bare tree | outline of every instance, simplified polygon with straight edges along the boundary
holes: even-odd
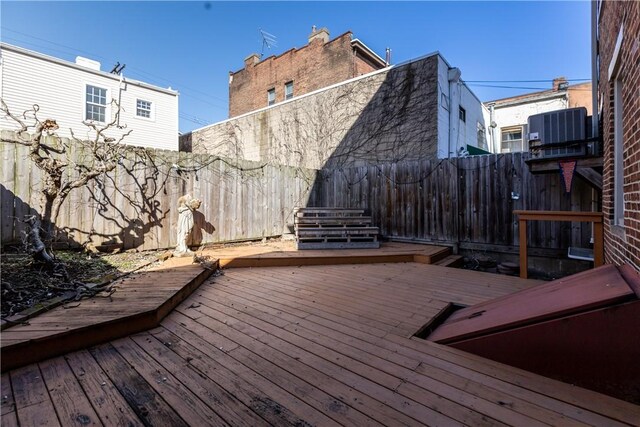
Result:
[[[27,236],[30,249],[36,259],[51,263],[53,258],[47,251],[40,235],[40,229],[44,230],[47,239],[53,235],[56,221],[63,203],[74,189],[84,187],[97,178],[114,170],[127,153],[145,150],[122,144],[123,141],[132,131],[125,131],[125,126],[118,126],[120,109],[116,102],[116,112],[112,121],[100,126],[88,121],[83,122],[90,131],[91,139],[86,140],[76,137],[71,129],[72,139],[60,138],[55,132],[60,128],[54,119],[41,120],[38,116],[40,106],[36,105],[18,115],[11,112],[4,100],[0,99],[0,108],[6,117],[14,122],[19,128],[14,132],[6,132],[2,134],[1,142],[19,144],[29,147],[29,158],[35,166],[41,170],[44,176],[40,193],[39,215],[21,219],[29,224],[31,229]],[[70,156],[71,144],[82,147],[89,156],[79,161]],[[109,129],[116,129],[120,135],[117,139],[106,135]]]

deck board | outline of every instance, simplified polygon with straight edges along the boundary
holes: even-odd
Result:
[[[28,424],[40,421],[65,425],[72,424],[74,414],[83,414],[96,423],[124,425],[448,425],[500,426],[505,425],[635,425],[640,418],[640,408],[629,403],[411,336],[451,301],[474,304],[534,286],[539,282],[417,263],[389,263],[298,266],[299,259],[282,256],[292,262],[292,266],[229,268],[222,276],[210,278],[152,329],[12,371],[3,375],[3,425]],[[51,327],[65,317],[34,322],[42,328]]]
[[[155,326],[171,309],[185,298],[213,272],[191,262],[191,258],[176,258],[169,260],[153,270],[136,274],[117,283],[115,293],[109,298],[94,298],[60,306],[29,320],[23,324],[14,325],[2,331],[2,371],[101,343]]]

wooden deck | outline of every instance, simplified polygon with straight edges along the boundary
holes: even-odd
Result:
[[[381,263],[412,262],[431,264],[448,256],[451,252],[448,247],[429,245],[400,243],[396,242],[385,242],[377,249],[306,250],[297,252],[294,241],[281,241],[247,246],[235,246],[204,250],[205,254],[213,258],[219,259],[221,267],[228,268],[290,266]]]
[[[213,270],[203,268],[198,264],[193,264],[191,256],[184,258],[172,258],[152,270],[135,274],[116,283],[116,291],[110,298],[95,298],[60,306],[18,325],[12,326],[2,331],[0,347],[2,371],[73,351],[154,327],[176,306],[187,297],[212,274]]]
[[[526,425],[634,425],[640,420],[640,408],[631,404],[465,353],[445,346],[410,337],[448,303],[473,304],[535,285],[536,281],[416,263],[366,264],[227,269],[223,276],[210,278],[154,329],[10,371],[2,376],[2,426],[46,423],[50,425],[261,425]]]

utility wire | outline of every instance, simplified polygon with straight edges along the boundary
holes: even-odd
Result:
[[[21,42],[25,42],[34,46],[45,48],[50,50],[67,54],[75,54],[80,53],[94,57],[108,62],[113,60],[100,55],[48,40],[27,34],[4,26],[0,26],[2,30],[7,31],[41,41],[67,49],[67,51],[53,48],[44,45],[18,39],[14,37],[9,37],[5,36],[2,38]],[[180,86],[182,91],[186,90],[191,92],[195,92],[225,103],[224,105],[215,104],[192,95],[184,94],[186,96],[191,98],[208,104],[216,108],[227,109],[227,100],[221,98],[187,86],[175,81],[149,73],[141,69],[131,65],[128,69],[136,71],[140,74],[149,76],[155,79],[168,83]]]
[[[556,79],[546,79],[542,80],[464,80],[465,83],[535,83],[552,82]],[[589,81],[592,79],[590,78],[586,79],[563,79],[568,82],[571,81]]]
[[[508,89],[517,89],[534,90],[538,90],[542,91],[547,90],[552,90],[552,88],[531,87],[521,86],[513,86],[495,85],[481,84],[465,82],[466,83],[470,86],[479,87],[499,88]],[[572,90],[576,90],[591,91],[591,89],[586,89],[572,88]]]

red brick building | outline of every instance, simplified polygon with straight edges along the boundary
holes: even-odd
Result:
[[[299,49],[293,48],[277,56],[271,56],[261,61],[258,54],[253,54],[245,59],[245,68],[235,72],[230,72],[229,85],[229,117],[233,117],[341,82],[386,67],[386,62],[358,39],[353,39],[351,32],[347,32],[330,41],[327,28],[317,30],[313,28],[308,44]]]
[[[606,1],[594,2],[593,19],[596,32],[598,58],[596,64],[598,83],[597,93],[604,152],[603,185],[603,210],[605,218],[605,261],[618,264],[627,263],[640,270],[640,2]]]

